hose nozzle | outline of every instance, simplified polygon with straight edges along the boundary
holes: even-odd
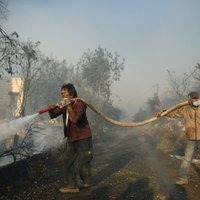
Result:
[[[55,105],[51,105],[43,109],[38,112],[40,114],[42,114],[51,110],[55,108],[56,106]]]

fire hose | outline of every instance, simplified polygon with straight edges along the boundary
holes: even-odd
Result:
[[[84,99],[80,98],[74,98],[70,100],[73,102],[77,100],[79,100],[83,102],[92,110],[99,116],[103,119],[108,122],[119,126],[128,127],[133,127],[142,126],[152,122],[160,118],[156,116],[144,121],[140,122],[122,122],[114,120],[109,117],[95,108],[93,105],[85,101]],[[160,117],[165,116],[173,111],[182,107],[189,104],[188,103],[187,101],[180,103],[164,111],[160,114]],[[50,106],[44,109],[39,111],[39,114],[41,114],[49,111],[54,108],[55,108],[54,106]]]

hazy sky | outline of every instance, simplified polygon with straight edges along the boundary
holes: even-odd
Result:
[[[159,94],[163,94],[168,86],[168,80],[167,69],[176,71],[177,75],[181,76],[183,72],[188,72],[192,70],[196,64],[200,62],[199,56],[200,48],[200,0],[7,0],[9,12],[7,21],[3,22],[3,26],[8,32],[17,31],[22,40],[41,41],[40,50],[47,55],[52,54],[60,59],[66,59],[67,63],[77,64],[81,56],[88,48],[94,49],[100,46],[113,53],[116,51],[125,59],[125,69],[122,74],[121,81],[114,85],[114,94],[122,100],[116,100],[115,103],[130,113],[135,112],[146,100],[150,95],[151,97],[156,90],[155,84],[159,84]]]

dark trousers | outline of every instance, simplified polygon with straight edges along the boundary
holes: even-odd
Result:
[[[91,182],[91,170],[92,150],[92,139],[91,137],[89,138],[71,142],[67,140],[66,151],[65,169],[66,175],[66,179],[68,186],[73,187],[77,187],[77,178],[80,177],[83,182],[83,184],[90,184]]]

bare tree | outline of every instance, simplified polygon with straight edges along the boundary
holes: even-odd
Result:
[[[0,35],[0,66],[1,64],[0,71],[0,76],[6,76],[10,74],[12,76],[14,72],[13,73],[13,68],[12,66],[16,61],[18,53],[18,48],[19,50],[20,43],[18,39],[19,36],[18,35],[16,32],[11,33],[13,34],[7,35]]]
[[[61,86],[66,82],[74,82],[72,81],[73,73],[73,66],[68,66],[65,60],[61,61],[60,61],[55,58],[43,57],[42,60],[42,68],[43,68],[40,72],[37,81],[38,88],[37,86],[31,93],[31,105],[34,109],[38,109],[42,107],[46,107],[48,105],[56,103],[61,100],[60,91]]]
[[[198,62],[197,65],[196,65],[192,75],[193,75],[194,79],[198,82],[200,81],[200,65]]]
[[[157,93],[154,93],[153,97],[152,97],[148,99],[147,104],[151,114],[153,114],[161,110],[162,108],[161,102],[159,97]]]
[[[11,64],[17,55],[17,47],[19,46],[18,35],[16,32],[10,33],[12,34],[7,34],[7,32],[3,29],[1,25],[0,26],[0,67],[0,77],[8,74],[12,75],[13,73]],[[6,20],[7,12],[8,12],[6,3],[4,1],[0,1],[0,20]]]
[[[22,136],[14,135],[14,140],[11,146],[7,147],[5,143],[4,144],[4,148],[2,144],[1,143],[1,147],[0,158],[7,157],[11,156],[13,158],[13,162],[33,156],[34,152],[35,152],[35,148],[37,148],[34,144],[34,137],[37,137],[37,132],[38,134],[41,128],[36,124],[38,123],[33,123],[29,125],[26,130],[21,130],[23,133],[23,138]]]
[[[7,4],[4,2],[6,1],[0,0],[0,19],[6,19],[7,14],[8,12],[7,8]]]
[[[18,75],[22,79],[23,83],[20,94],[21,96],[21,110],[19,111],[19,115],[21,116],[25,116],[26,114],[27,103],[29,99],[31,93],[37,85],[37,81],[39,77],[40,72],[42,69],[42,65],[41,56],[42,58],[40,51],[38,47],[40,43],[38,42],[34,43],[29,41],[25,43],[20,43],[20,46],[18,46],[18,50],[17,55],[15,59],[12,64],[12,72]]]
[[[171,71],[167,70],[169,78],[169,82],[172,89],[172,93],[176,94],[179,98],[183,98],[187,95],[189,91],[190,83],[191,83],[189,77],[191,76],[189,75],[185,73],[184,73],[182,77],[177,77],[175,71]]]

